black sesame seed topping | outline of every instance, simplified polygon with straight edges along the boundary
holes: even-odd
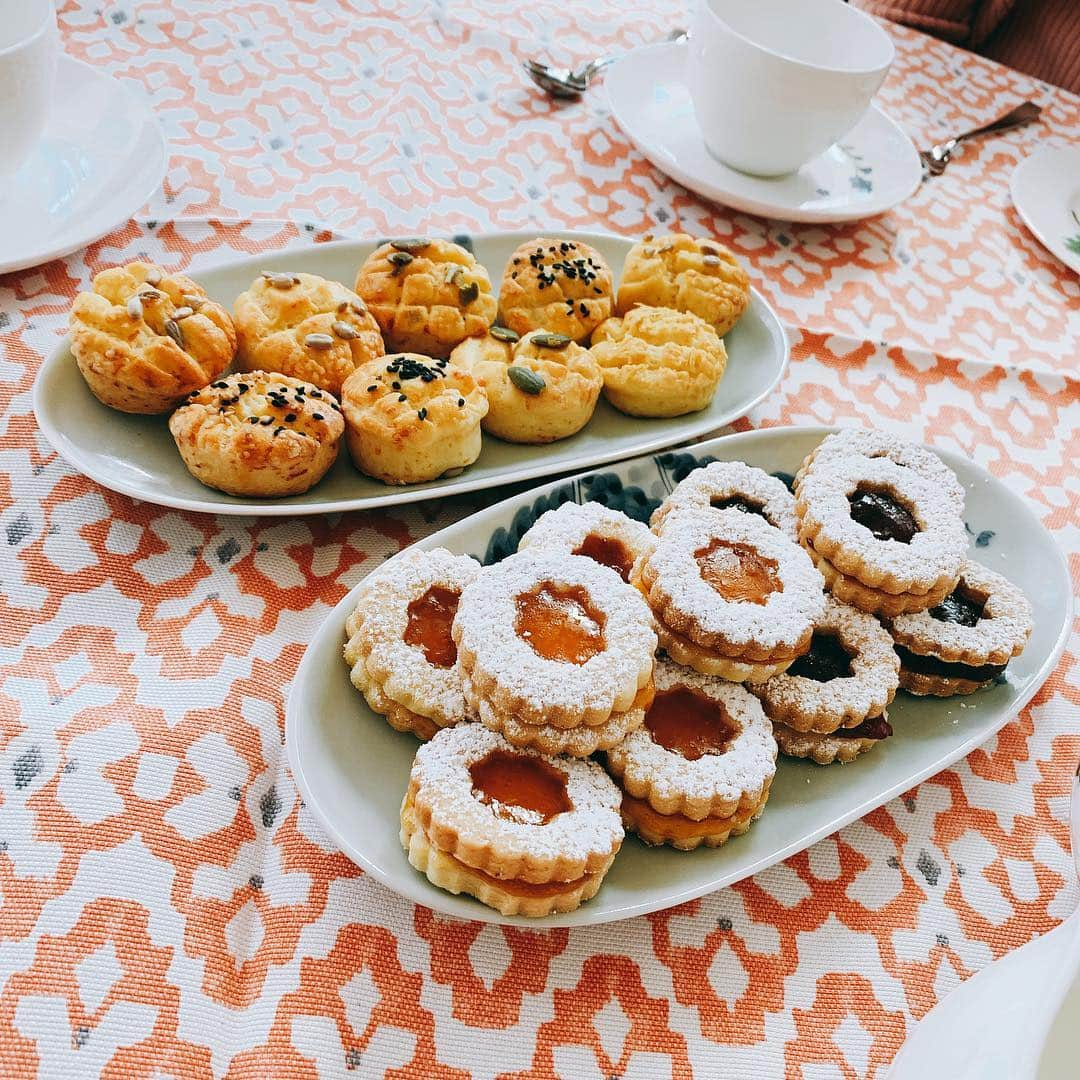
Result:
[[[427,411],[426,407],[422,407],[418,412],[418,418],[422,421],[426,419],[427,415]]]
[[[285,416],[285,423],[294,423],[298,416],[294,413],[290,413]]]
[[[274,438],[281,433],[286,429],[282,426],[278,426],[273,433]]]
[[[464,398],[459,398],[457,402],[457,406],[462,408],[465,404],[465,402]]]
[[[319,413],[313,413],[313,420],[320,421],[324,419],[323,414]]]
[[[253,416],[248,418],[249,424],[259,424],[259,418]]]
[[[403,394],[400,394],[398,398],[398,402],[403,402],[407,401],[407,395]]]
[[[368,393],[375,392],[378,388],[377,384],[373,384],[368,387]]]

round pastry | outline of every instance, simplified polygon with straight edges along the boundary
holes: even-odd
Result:
[[[383,354],[383,344],[378,325],[357,295],[340,284],[309,273],[265,272],[234,302],[234,316],[239,342],[237,361],[238,369],[277,372],[302,379],[340,397],[342,383],[356,367]]]
[[[795,731],[828,734],[840,728],[856,727],[868,719],[882,715],[893,699],[897,688],[899,664],[888,633],[874,617],[829,598],[823,615],[815,625],[809,651],[797,659],[786,671],[749,688],[761,701],[767,717]]]
[[[619,813],[620,792],[598,764],[587,760],[547,756],[512,746],[498,734],[474,723],[443,730],[417,750],[401,812],[401,839],[410,863],[435,885],[450,892],[469,894],[505,915],[543,916],[572,910],[596,894],[620,847],[624,835]]]
[[[230,367],[236,348],[236,332],[227,311],[209,299],[203,288],[184,275],[167,273],[161,267],[143,262],[108,269],[94,276],[92,291],[78,293],[70,315],[71,352],[90,390],[103,404],[127,413],[154,414],[170,411],[195,390],[200,389]]]
[[[968,543],[961,513],[952,493],[913,469],[884,456],[871,458],[852,453],[817,459],[800,480],[796,508],[800,540],[825,573],[824,565],[878,593],[924,597],[925,608],[955,585]],[[869,598],[857,593],[848,601],[865,608]]]
[[[472,372],[486,393],[490,406],[482,426],[489,433],[508,442],[536,444],[548,443],[576,434],[592,418],[603,382],[602,374],[591,353],[564,336],[536,330],[513,343],[490,335],[468,339],[454,350],[452,361]]]
[[[603,372],[605,397],[619,410],[630,415],[649,417],[672,417],[702,410],[710,404],[726,368],[727,356],[724,344],[710,325],[692,313],[638,305],[621,317],[605,320],[593,334],[591,353]]]
[[[266,498],[300,494],[318,483],[336,460],[344,425],[337,402],[318,387],[275,373],[251,372],[231,374],[192,394],[170,417],[169,427],[186,467],[201,483],[236,496]]]
[[[797,731],[781,723],[773,723],[774,733],[780,751],[789,757],[808,758],[820,765],[827,765],[835,762],[848,763],[877,746],[882,741],[892,735],[893,731],[886,714],[882,713],[853,728],[841,728],[829,734]]]
[[[409,550],[384,565],[361,595],[346,624],[345,660],[351,670],[351,680],[375,713],[383,714],[394,729],[411,732],[424,741],[438,730],[471,718],[466,706],[451,628],[462,590],[475,579],[481,568],[475,559],[439,548],[428,551]]]
[[[926,611],[894,617],[888,624],[900,662],[900,686],[914,695],[945,697],[976,692],[1002,675],[1009,661],[1022,653],[1033,627],[1031,606],[1020,589],[998,574],[970,560],[962,565],[957,586],[940,604]]]
[[[797,540],[794,497],[782,481],[762,470],[738,461],[717,461],[696,469],[687,475],[653,513],[650,526],[658,532],[669,512],[682,508],[702,510],[711,508],[718,510],[733,509],[760,516],[793,541]]]
[[[481,451],[481,421],[487,410],[487,396],[471,374],[461,368],[415,354],[387,355],[359,366],[342,386],[342,403],[346,424],[346,440],[353,462],[360,471],[387,484],[403,485],[427,482],[461,470],[474,462]]]
[[[708,677],[661,660],[655,668],[656,694],[643,726],[606,754],[607,767],[624,791],[622,810],[625,825],[649,844],[669,844],[682,850],[719,846],[731,836],[744,833],[765,807],[775,770],[777,748],[771,725],[756,700],[740,685]]]
[[[585,242],[539,237],[521,245],[514,251],[504,271],[499,298],[500,321],[522,336],[537,329],[563,335],[579,343],[586,343],[595,328],[613,313],[613,284],[611,270],[602,256]]]
[[[655,617],[660,644],[673,660],[700,672],[736,681],[761,682],[785,669],[809,648],[813,627],[824,612],[823,582],[805,552],[762,518],[733,509],[703,511],[680,509],[665,517],[655,550],[636,564],[632,579],[646,596]]]
[[[911,470],[937,486],[955,500],[961,510],[964,503],[964,490],[955,474],[932,450],[887,432],[871,429],[845,428],[829,435],[809,454],[795,476],[794,487],[797,495],[803,479],[816,462],[825,462],[832,459],[856,457],[875,458],[887,458],[897,465]]]
[[[616,303],[617,312],[623,315],[639,304],[691,312],[708,322],[721,337],[733,328],[749,305],[751,295],[748,276],[729,249],[716,241],[699,239],[680,233],[645,238],[631,249],[626,258]]]
[[[651,552],[655,545],[655,538],[645,525],[597,502],[576,503],[571,501],[541,515],[519,541],[518,551],[535,550],[561,551],[566,553],[585,556],[616,571],[624,581],[629,581],[630,573],[637,559]]]
[[[651,694],[656,637],[649,612],[640,596],[611,569],[585,557],[549,551],[525,551],[487,568],[463,593],[453,631],[465,680],[466,698],[484,723],[503,732],[513,743],[537,746],[551,753],[554,745],[541,741],[548,736],[577,741],[558,745],[559,752],[589,753],[614,744],[643,720],[642,708]],[[585,747],[586,735],[597,744]]]
[[[464,247],[446,240],[412,239],[384,243],[367,258],[357,275],[356,290],[378,323],[388,351],[417,353],[434,357],[446,357],[464,338],[485,333],[495,319],[497,304],[486,269]]]

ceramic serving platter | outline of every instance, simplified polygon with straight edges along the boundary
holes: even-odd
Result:
[[[1038,240],[1068,267],[1080,275],[1080,145],[1046,148],[1024,159],[1015,169],[1010,180],[1010,192],[1013,203],[1024,222]]]
[[[896,735],[850,765],[823,766],[781,758],[765,813],[749,832],[718,848],[684,853],[666,847],[650,849],[629,835],[597,896],[574,912],[538,920],[503,916],[472,899],[439,891],[409,865],[398,839],[398,812],[417,743],[371,712],[350,682],[342,656],[345,622],[355,603],[355,589],[332,611],[310,644],[295,676],[287,706],[286,734],[289,763],[306,802],[344,852],[370,874],[411,900],[448,914],[489,922],[538,926],[598,924],[663,909],[716,890],[770,866],[872,810],[964,756],[1017,714],[1054,668],[1064,646],[1071,613],[1071,588],[1064,558],[1023,499],[964,457],[942,450],[941,456],[964,483],[972,556],[1007,575],[1024,589],[1033,606],[1035,629],[1025,652],[1010,664],[1005,677],[972,697],[949,700],[919,699],[900,693],[888,713]],[[603,471],[549,484],[492,506],[418,543],[420,548],[444,547],[491,563],[514,551],[521,535],[541,513],[565,501],[600,501],[642,520],[689,470],[712,459],[742,460],[772,472],[792,473],[830,428],[775,428],[724,437],[697,445],[689,452],[640,457]]]
[[[177,452],[164,417],[130,416],[102,406],[85,386],[65,339],[44,363],[35,384],[34,403],[39,424],[47,439],[71,465],[106,487],[149,502],[190,510],[235,515],[290,515],[356,510],[415,501],[577,470],[643,453],[712,433],[746,413],[778,384],[788,360],[787,338],[778,317],[756,291],[749,308],[725,340],[729,356],[727,371],[708,410],[673,419],[642,419],[623,415],[601,399],[589,424],[576,436],[545,446],[518,446],[485,435],[480,459],[458,476],[406,487],[390,487],[360,474],[352,465],[344,447],[334,468],[319,484],[303,495],[273,500],[243,500],[203,486],[188,473]],[[191,272],[213,297],[231,311],[234,299],[264,269],[315,273],[353,286],[358,268],[378,242],[342,242],[242,259],[214,267],[193,267]],[[510,254],[521,243],[538,235],[533,232],[453,237],[472,249],[497,286]],[[634,240],[614,236],[547,231],[546,236],[584,240],[597,248],[617,274]]]

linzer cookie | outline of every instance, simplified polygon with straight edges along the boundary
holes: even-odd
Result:
[[[481,568],[472,557],[455,555],[444,549],[406,552],[372,575],[346,625],[345,660],[351,670],[351,680],[373,711],[384,716],[393,728],[427,740],[441,728],[472,718],[466,706],[451,628],[462,590],[475,579]]]
[[[541,515],[519,542],[518,551],[535,550],[550,550],[585,556],[616,571],[626,582],[637,559],[651,552],[655,545],[655,537],[645,525],[599,503],[589,502],[582,504],[568,502]]]
[[[463,673],[466,698],[484,724],[503,733],[514,745],[535,747],[547,753],[566,752],[582,755],[613,746],[644,720],[643,710],[651,698],[656,639],[649,610],[639,595],[612,569],[582,555],[532,550],[516,554],[485,570],[463,591],[453,631]]]
[[[724,461],[711,463],[690,473],[663,502],[652,515],[651,524],[654,530],[658,530],[669,513],[678,508],[703,509],[734,509],[759,516],[793,540],[797,539],[794,497],[782,481],[762,470],[738,461]]]
[[[760,700],[769,718],[795,731],[828,734],[843,728],[855,727],[870,718],[880,716],[893,699],[898,685],[899,664],[889,635],[874,617],[829,598],[823,615],[815,625],[809,651],[797,659],[786,671],[749,688]]]
[[[862,754],[869,752],[883,740],[892,736],[893,730],[885,713],[870,719],[853,728],[842,728],[828,734],[821,734],[813,732],[799,732],[781,723],[773,723],[774,733],[780,751],[789,757],[808,758],[821,765],[828,765],[836,762],[849,763]]]
[[[502,736],[476,723],[445,730],[417,750],[401,812],[401,840],[411,864],[434,884],[450,892],[469,894],[505,915],[543,916],[572,910],[596,894],[621,845],[624,833],[619,813],[620,792],[597,763],[574,758],[545,756],[512,746]]]
[[[853,452],[817,455],[798,483],[796,506],[800,542],[809,551],[835,597],[871,613],[895,614],[935,606],[954,588],[968,543],[960,507],[953,491],[938,480],[887,456],[867,457]]]
[[[714,847],[747,830],[765,807],[775,770],[777,750],[771,727],[759,704],[743,687],[661,661],[656,665],[656,697],[646,713],[644,726],[606,754],[607,767],[624,790],[622,809],[625,824],[649,844],[667,844],[686,851],[703,845]]]
[[[672,659],[699,672],[732,680],[761,682],[785,669],[810,646],[812,629],[824,610],[823,582],[805,552],[762,518],[733,509],[714,511],[678,509],[664,518],[655,550],[638,564],[632,578],[648,600],[656,619],[659,642]]]
[[[1032,629],[1032,610],[1021,590],[1000,575],[973,561],[964,562],[956,588],[938,605],[921,613],[899,616],[888,623],[900,661],[900,686],[915,695],[944,697],[975,692],[1001,675],[1009,661],[1023,651]]]

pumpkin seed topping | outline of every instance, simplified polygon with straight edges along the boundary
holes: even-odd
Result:
[[[460,264],[452,263],[445,267],[444,272],[444,280],[446,284],[454,284],[459,275],[463,272],[463,268]]]
[[[520,335],[510,328],[498,326],[492,326],[489,330],[491,336],[500,341],[512,344],[520,340]]]
[[[186,348],[183,334],[179,324],[172,318],[164,320],[164,331],[182,350]]]
[[[703,256],[703,264],[712,267],[719,266],[722,261],[718,255],[710,253]]]
[[[540,394],[546,386],[546,381],[541,374],[523,366],[512,365],[507,368],[508,377],[515,387],[525,393],[534,396]]]
[[[542,332],[532,336],[529,340],[533,344],[539,347],[557,350],[565,349],[571,342],[571,338],[562,334],[547,332]]]
[[[395,269],[391,272],[395,274],[402,272],[400,271],[414,260],[414,256],[404,251],[394,251],[387,256],[388,260]]]
[[[144,279],[146,283],[152,286],[156,286],[160,284],[163,276],[162,271],[156,267],[152,267],[146,274]]]
[[[127,302],[126,307],[128,315],[133,319],[141,319],[143,316],[143,308],[142,301],[139,295],[135,294],[130,297]]]
[[[398,251],[408,253],[417,252],[422,250],[430,245],[431,241],[426,238],[407,238],[391,241],[391,247]]]
[[[285,290],[289,289],[301,283],[299,276],[293,273],[279,273],[267,271],[263,271],[262,276],[268,283],[272,287]]]
[[[193,294],[182,294],[181,298],[185,304],[197,311],[206,301],[207,298]]]
[[[463,286],[459,286],[459,298],[461,303],[466,306],[472,303],[478,298],[480,290],[479,285],[476,281],[471,281]]]
[[[307,347],[319,350],[324,350],[332,348],[334,343],[332,335],[321,333],[312,333],[305,336],[304,343]]]
[[[359,332],[355,327],[348,323],[339,320],[332,323],[332,330],[337,336],[345,340],[354,340],[360,336]]]
[[[181,306],[175,310],[172,317],[174,321],[178,322],[191,316],[194,314],[194,309],[189,306]]]

